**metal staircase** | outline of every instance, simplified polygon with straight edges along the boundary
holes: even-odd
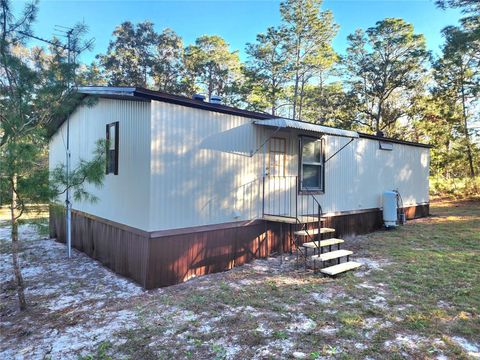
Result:
[[[322,217],[323,213],[322,207],[311,191],[298,192],[298,176],[265,176],[263,180],[263,201],[262,206],[263,216],[265,220],[293,225],[293,234],[290,238],[290,249],[295,249],[297,269],[302,262],[306,271],[311,266],[315,272],[320,271],[323,275],[333,276],[356,269],[362,265],[358,262],[350,261],[351,251],[339,248],[345,241],[341,239],[330,237],[335,233],[335,229],[322,226],[326,219]]]

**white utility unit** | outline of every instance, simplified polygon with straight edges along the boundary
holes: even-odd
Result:
[[[397,227],[397,193],[394,191],[385,191],[383,194],[383,217],[384,223],[387,228],[392,227]]]

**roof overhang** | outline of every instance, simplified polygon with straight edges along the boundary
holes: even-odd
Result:
[[[221,113],[246,117],[257,119],[266,119],[271,117],[271,115],[240,109],[225,105],[205,101],[201,101],[179,95],[175,95],[143,88],[139,87],[120,87],[98,86],[87,86],[85,87],[78,87],[77,90],[80,94],[91,95],[101,97],[131,100],[151,101],[151,100],[170,103],[200,109]]]
[[[359,138],[359,134],[355,131],[347,130],[340,129],[311,123],[300,121],[282,118],[271,118],[273,119],[258,120],[254,121],[254,125],[267,126],[267,127],[293,129],[300,130],[322,134],[344,137],[353,138]]]
[[[364,138],[374,140],[378,140],[382,142],[397,143],[397,144],[426,148],[432,148],[435,146],[428,144],[422,143],[403,140],[387,137],[369,134],[363,133],[359,133],[360,138]]]
[[[116,96],[135,96],[135,92],[136,88],[134,87],[110,87],[104,86],[106,87],[98,86],[99,87],[91,86],[85,87],[77,87],[77,90],[79,93],[91,95]]]

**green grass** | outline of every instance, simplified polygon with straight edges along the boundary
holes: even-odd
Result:
[[[338,329],[334,336],[322,336],[317,333],[293,335],[294,339],[310,357],[327,356],[359,358],[385,352],[385,341],[394,341],[399,334],[407,336],[419,336],[423,339],[441,339],[446,345],[440,350],[432,345],[419,344],[414,348],[405,348],[405,344],[394,345],[384,356],[388,358],[402,358],[405,352],[414,357],[431,357],[441,351],[448,356],[459,357],[466,356],[459,347],[449,340],[454,336],[460,336],[472,342],[478,341],[480,324],[480,202],[444,202],[432,205],[431,210],[433,217],[410,223],[393,231],[380,231],[369,235],[359,244],[361,256],[382,261],[387,264],[380,270],[373,270],[363,277],[357,277],[351,273],[333,280],[310,275],[272,275],[258,280],[255,286],[246,286],[240,290],[232,288],[222,281],[207,293],[195,290],[186,299],[185,306],[195,311],[213,308],[219,309],[219,304],[228,306],[250,306],[261,312],[269,311],[287,317],[296,312],[301,312],[316,322],[318,329],[330,324]],[[292,335],[285,330],[286,320],[270,320],[270,326],[275,330],[269,338],[257,341],[266,344],[271,341],[291,339]],[[332,286],[338,289],[339,297],[327,304],[310,304],[311,292],[322,293]],[[385,305],[376,307],[369,304],[369,299],[379,295],[379,288],[384,290]],[[352,347],[352,342],[364,342],[368,348],[363,350]],[[371,329],[366,328],[367,320],[373,318],[379,323]],[[229,326],[241,323],[242,318],[237,318]],[[358,287],[367,282],[372,288]],[[367,333],[373,334],[367,339]]]
[[[27,210],[22,216],[22,220],[31,220],[39,218],[48,218],[49,214],[49,208],[48,204],[41,204],[39,205],[27,205]],[[0,221],[10,221],[10,208],[8,205],[0,206]]]
[[[109,350],[112,348],[112,344],[108,341],[103,341],[105,342],[102,342],[97,346],[96,353],[78,357],[81,360],[112,360],[113,358],[112,356],[108,355]]]
[[[377,256],[385,256],[391,259],[392,264],[385,270],[372,273],[372,281],[387,283],[394,294],[393,302],[399,304],[413,304],[413,309],[405,318],[403,325],[407,329],[426,334],[440,334],[456,333],[474,340],[473,334],[480,334],[479,318],[480,304],[480,207],[478,202],[467,202],[456,208],[456,203],[441,204],[432,207],[433,218],[425,222],[419,222],[403,227],[396,231],[373,234],[370,238],[370,254]]]

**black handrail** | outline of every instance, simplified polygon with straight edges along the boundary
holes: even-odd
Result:
[[[300,193],[299,190],[298,176],[282,176],[268,175],[263,177],[262,189],[263,193],[262,212],[263,216],[268,215],[291,218],[295,220],[296,226],[300,225],[307,236],[308,240],[314,242],[316,248],[321,252],[321,248],[320,244],[321,236],[323,208],[318,200],[311,191],[314,189],[304,188],[306,193]],[[312,234],[308,228],[308,222],[302,221],[305,213],[307,217],[316,216],[316,221],[318,225],[318,233],[316,237]],[[296,235],[293,240],[297,251],[297,263],[299,256],[299,251],[306,260],[307,250],[303,254],[298,237]],[[312,212],[310,212],[309,207],[310,197],[312,200]],[[292,202],[292,189],[294,192],[294,205]],[[299,195],[301,200],[299,205]],[[304,199],[307,199],[305,204]]]

